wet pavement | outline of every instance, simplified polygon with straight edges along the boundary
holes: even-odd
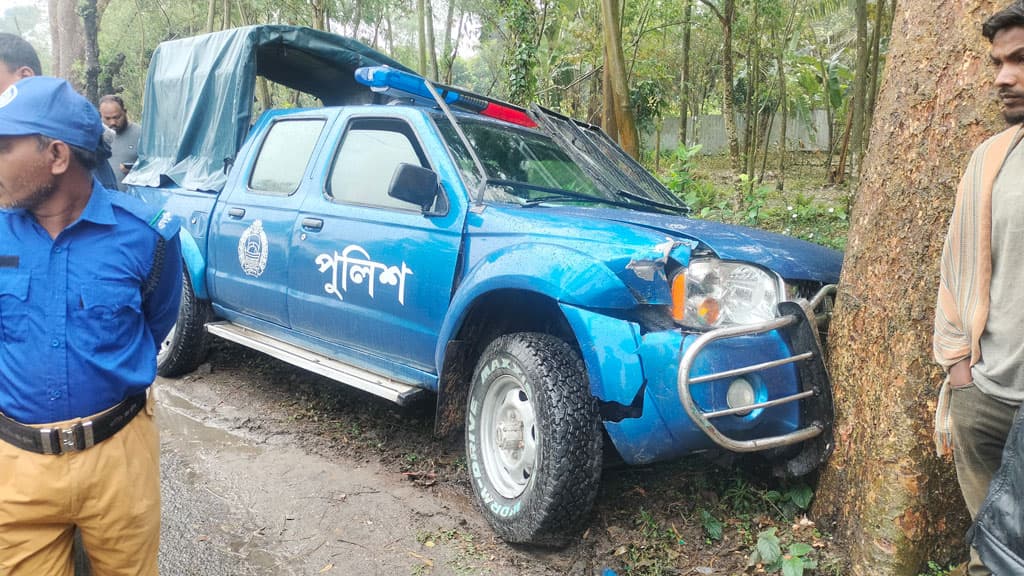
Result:
[[[481,529],[479,517],[410,483],[399,474],[385,470],[373,461],[350,461],[314,455],[299,447],[286,430],[254,435],[243,423],[258,417],[261,407],[255,396],[244,406],[230,406],[204,390],[200,382],[160,379],[155,387],[161,435],[163,525],[160,558],[161,573],[176,576],[198,575],[423,574],[477,574],[510,573],[494,565],[478,545]]]

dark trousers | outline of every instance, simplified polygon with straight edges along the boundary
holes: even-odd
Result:
[[[953,390],[950,408],[953,426],[953,451],[958,482],[972,520],[975,518],[987,494],[992,479],[1000,465],[1004,447],[1018,407],[1003,403],[985,394],[972,385],[965,388]],[[972,547],[968,572],[970,576],[988,576],[992,573],[981,562],[976,552]]]

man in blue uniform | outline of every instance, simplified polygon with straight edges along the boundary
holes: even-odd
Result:
[[[43,75],[39,59],[33,47],[25,40],[17,35],[9,33],[0,33],[0,94],[12,84],[24,78]],[[112,189],[118,188],[121,178],[116,177],[108,162],[98,162],[93,171],[104,187]],[[110,157],[111,153],[110,147],[104,139],[97,143],[96,151],[101,156],[101,160],[105,160]]]
[[[95,573],[107,575],[156,575],[159,531],[159,442],[146,391],[155,377],[157,347],[175,322],[181,288],[181,248],[173,221],[131,197],[104,189],[89,173],[97,161],[94,150],[103,130],[97,110],[61,79],[34,76],[19,81],[0,94],[0,574],[6,576],[71,575],[71,531],[78,525]]]

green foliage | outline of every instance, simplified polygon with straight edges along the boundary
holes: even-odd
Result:
[[[534,101],[537,88],[535,69],[537,61],[537,45],[535,41],[537,34],[537,8],[531,0],[499,0],[499,7],[508,27],[508,45],[506,49],[504,63],[507,68],[509,93],[508,97],[511,101],[524,104]]]
[[[849,195],[841,190],[822,190],[819,183],[824,180],[824,171],[819,169],[812,174],[801,172],[787,178],[789,188],[803,191],[785,194],[776,190],[771,182],[757,184],[747,175],[741,175],[728,187],[707,176],[706,163],[724,161],[724,157],[697,156],[699,145],[690,148],[681,147],[676,150],[673,165],[661,176],[663,184],[682,198],[691,209],[693,217],[755,227],[804,239],[839,250],[845,247],[848,224],[848,211]],[[728,168],[719,168],[720,173]]]
[[[691,147],[682,144],[674,151],[674,160],[665,184],[671,190],[685,199],[697,183],[693,176],[695,156],[701,151],[702,145],[698,144]],[[693,208],[695,204],[687,202]]]
[[[802,576],[807,569],[813,569],[817,567],[817,563],[813,558],[814,548],[810,545],[799,541],[791,543],[785,553],[782,552],[782,543],[777,533],[777,528],[773,527],[762,531],[758,534],[756,547],[748,559],[748,566],[763,566],[764,571],[768,573],[780,573],[784,576]]]
[[[791,518],[798,512],[807,510],[813,497],[813,490],[808,486],[804,484],[799,484],[788,488],[782,491],[772,490],[765,491],[763,495],[765,500],[775,509],[782,518]]]
[[[741,174],[739,180],[737,187],[737,192],[741,197],[744,223],[754,226],[758,224],[762,209],[764,208],[768,201],[769,196],[773,191],[771,187],[767,185],[755,186],[750,176],[746,174]]]
[[[933,561],[928,561],[927,568],[925,572],[918,574],[918,576],[950,576],[956,571],[956,566],[952,564],[947,566],[943,566]]]
[[[669,105],[664,88],[654,79],[645,79],[633,83],[630,92],[630,97],[637,125],[644,130],[652,130],[656,122],[660,122]]]
[[[700,522],[706,536],[713,540],[721,540],[723,533],[723,523],[715,517],[712,513],[705,509],[700,509]]]

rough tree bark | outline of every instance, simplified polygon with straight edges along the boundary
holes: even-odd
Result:
[[[941,373],[931,358],[931,334],[940,253],[960,174],[974,146],[1003,127],[992,96],[987,44],[980,33],[980,22],[1003,5],[991,0],[900,0],[893,26],[893,40],[874,119],[873,132],[855,202],[829,348],[837,411],[836,450],[823,473],[813,511],[818,521],[847,542],[854,575],[915,575],[929,558],[940,561],[965,554],[963,539],[968,517],[949,461],[936,458],[931,438],[933,414]]]

